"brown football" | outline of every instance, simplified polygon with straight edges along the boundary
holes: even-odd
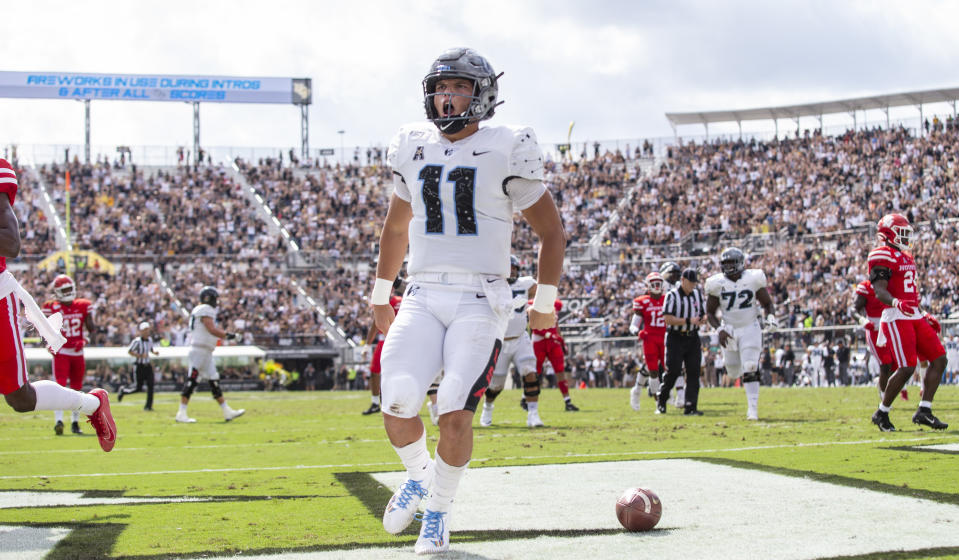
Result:
[[[623,527],[629,531],[648,531],[655,527],[662,515],[662,504],[658,496],[650,490],[641,488],[632,488],[625,491],[618,499],[616,505],[616,514]]]

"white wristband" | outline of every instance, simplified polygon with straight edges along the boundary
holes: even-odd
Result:
[[[373,305],[384,305],[389,304],[390,296],[392,292],[393,281],[380,278],[376,278],[370,299],[370,303]]]
[[[532,309],[540,313],[552,313],[554,310],[554,303],[557,297],[558,291],[557,287],[553,285],[538,284],[532,306]]]

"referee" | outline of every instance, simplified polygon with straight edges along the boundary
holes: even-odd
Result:
[[[149,357],[151,353],[155,355],[159,355],[150,336],[151,324],[145,321],[138,324],[138,335],[131,343],[128,349],[128,353],[135,358],[135,368],[136,388],[131,390],[121,387],[118,393],[118,401],[122,401],[124,396],[142,391],[145,381],[147,389],[147,395],[144,410],[152,411],[154,387],[154,373]]]
[[[682,373],[685,364],[686,383],[684,415],[703,415],[697,408],[700,380],[701,356],[701,344],[699,336],[699,327],[705,324],[705,300],[697,287],[698,275],[694,269],[688,268],[681,272],[680,285],[667,293],[663,308],[663,315],[667,328],[665,343],[666,373],[658,397],[657,415],[665,413],[670,391]]]

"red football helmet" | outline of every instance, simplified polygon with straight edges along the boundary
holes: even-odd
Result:
[[[877,233],[879,238],[887,242],[900,250],[907,250],[910,246],[913,229],[906,217],[900,214],[887,214],[880,219],[877,226]]]
[[[76,297],[76,287],[75,283],[71,277],[62,273],[54,279],[52,287],[53,292],[57,300],[63,303],[71,303]]]
[[[645,280],[648,287],[648,292],[656,294],[661,294],[663,290],[663,286],[664,280],[662,276],[659,272],[651,272],[646,276]]]

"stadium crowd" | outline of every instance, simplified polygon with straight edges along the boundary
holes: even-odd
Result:
[[[913,222],[931,221],[920,229],[916,252],[928,285],[925,307],[945,317],[957,310],[957,226],[940,213],[956,207],[957,129],[939,126],[918,139],[904,129],[856,131],[833,137],[811,133],[778,142],[726,141],[673,146],[653,171],[637,180],[641,153],[596,151],[591,159],[546,162],[546,181],[554,193],[572,243],[584,244],[599,231],[625,196],[625,207],[604,238],[607,258],[573,263],[566,269],[561,294],[581,302],[564,317],[564,323],[592,321],[598,336],[627,336],[632,298],[644,292],[643,278],[667,257],[679,258],[708,274],[718,270],[715,253],[684,259],[677,241],[696,228],[723,232],[722,244],[752,233],[776,232],[776,241],[752,252],[749,265],[764,269],[786,326],[849,324],[852,287],[865,277],[864,257],[873,243],[867,227],[886,211],[904,210]],[[94,250],[120,265],[115,279],[91,272],[78,279],[79,290],[97,303],[105,343],[124,344],[139,319],[163,324],[170,343],[180,343],[184,326],[175,298],[188,310],[200,286],[210,282],[225,294],[223,320],[247,339],[270,343],[290,332],[325,338],[325,324],[292,283],[296,281],[354,342],[362,342],[370,321],[364,302],[371,282],[368,269],[391,188],[389,170],[375,156],[364,166],[359,159],[348,165],[325,164],[304,168],[277,158],[235,164],[303,251],[324,253],[329,267],[303,271],[286,268],[287,245],[281,237],[271,235],[260,212],[249,201],[229,170],[215,165],[147,170],[130,166],[53,164],[39,168],[59,212],[65,212],[65,170],[72,171],[71,210],[75,246]],[[28,179],[17,202],[27,255],[43,256],[56,247],[52,228]],[[533,262],[534,239],[527,227],[519,227],[514,236],[516,250],[525,262]],[[174,291],[173,299],[156,282],[149,266],[158,267]],[[34,293],[46,293],[50,274],[33,274]]]

